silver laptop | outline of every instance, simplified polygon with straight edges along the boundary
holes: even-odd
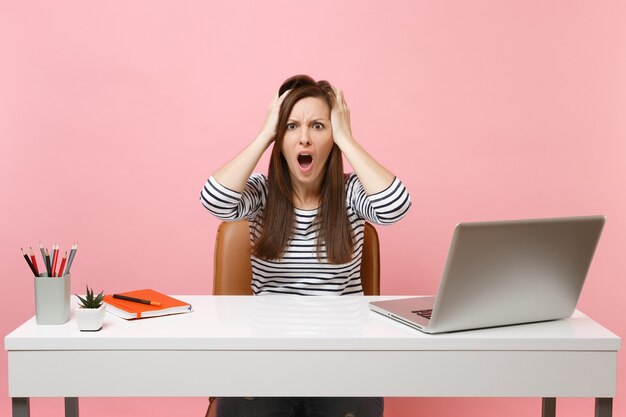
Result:
[[[605,216],[577,217],[488,222],[462,223],[456,226],[438,291],[436,297],[423,297],[371,302],[369,307],[376,312],[427,333],[448,332],[568,318],[574,311],[605,222]]]

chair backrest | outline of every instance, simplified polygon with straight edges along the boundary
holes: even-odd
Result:
[[[232,222],[224,222],[218,227],[214,252],[214,266],[213,295],[252,295],[252,271],[250,257],[251,253],[249,225],[247,220]],[[376,229],[370,223],[365,223],[363,250],[361,265],[361,278],[364,295],[380,295],[380,263],[379,242]]]

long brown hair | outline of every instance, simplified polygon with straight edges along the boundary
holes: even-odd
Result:
[[[323,80],[316,82],[308,75],[297,75],[286,80],[279,89],[279,96],[290,90],[280,108],[276,132],[268,170],[268,192],[267,201],[262,217],[262,225],[260,234],[253,244],[253,252],[257,257],[267,259],[281,259],[294,229],[295,217],[293,202],[293,189],[287,163],[281,151],[288,119],[295,104],[300,100],[307,97],[319,97],[327,103],[330,109],[334,107],[335,97],[331,84]],[[354,238],[347,214],[342,154],[336,143],[331,151],[325,167],[321,187],[320,207],[314,221],[320,226],[316,243],[318,256],[320,259],[322,244],[326,245],[327,260],[334,264],[346,263],[351,260],[354,244]]]

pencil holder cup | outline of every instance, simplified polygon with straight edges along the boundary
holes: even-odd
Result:
[[[62,277],[49,277],[44,273],[38,277],[34,277],[36,317],[36,323],[39,325],[57,325],[66,323],[69,319],[70,315],[70,287],[71,275],[68,274]]]

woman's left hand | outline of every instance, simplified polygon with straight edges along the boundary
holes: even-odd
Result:
[[[372,195],[386,189],[393,181],[394,175],[372,157],[352,136],[349,110],[341,90],[333,88],[336,96],[336,101],[331,113],[331,121],[334,143],[338,146],[358,177],[368,195]]]
[[[339,90],[333,87],[336,96],[335,103],[331,112],[331,122],[334,142],[339,146],[346,141],[352,139],[352,136],[350,120],[350,112],[341,90]]]

